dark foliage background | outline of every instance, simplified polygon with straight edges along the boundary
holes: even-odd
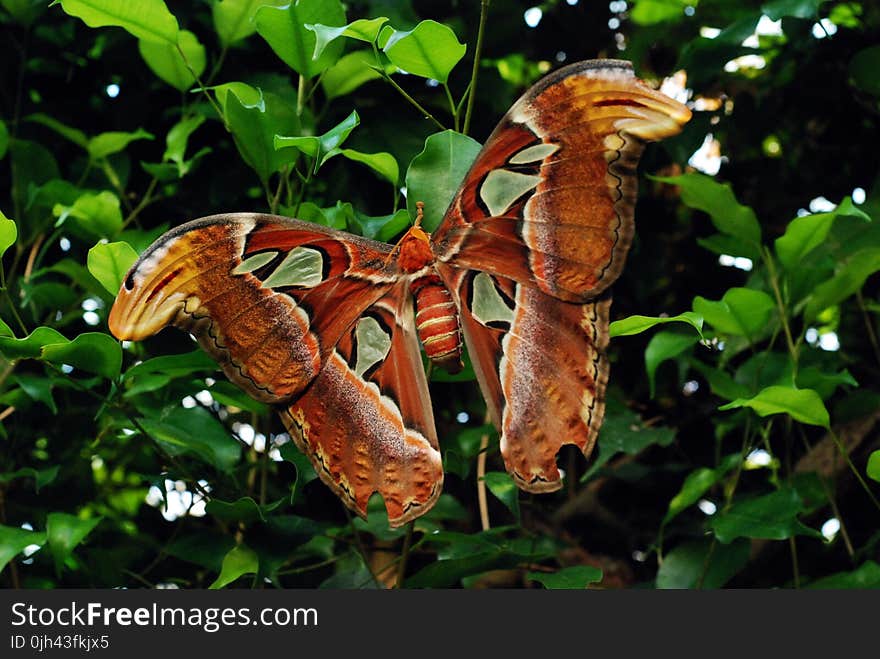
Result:
[[[481,13],[480,2],[355,0],[346,4],[301,0],[284,10],[280,1],[141,2],[136,15],[107,19],[106,2],[0,0],[0,250],[3,270],[0,329],[0,583],[7,587],[366,587],[401,585],[412,587],[874,587],[880,585],[877,482],[880,478],[877,316],[880,249],[877,131],[880,10],[872,3],[807,0],[544,2],[494,1],[488,9],[473,112],[453,111],[470,84]],[[642,78],[658,83],[680,70],[678,90],[696,112],[681,136],[648,148],[642,161],[636,236],[626,271],[615,286],[608,413],[594,458],[562,452],[568,488],[550,496],[524,496],[507,480],[475,381],[433,373],[432,392],[447,472],[445,493],[435,509],[409,529],[389,531],[380,500],[367,522],[351,519],[288,441],[275,414],[230,386],[185,334],[170,330],[140,344],[120,346],[106,331],[106,316],[125,265],[163,231],[195,217],[238,210],[279,211],[390,241],[403,228],[404,186],[418,191],[421,168],[447,165],[433,156],[416,159],[441,123],[482,141],[517,96],[543,73],[562,63],[597,57],[629,58]],[[397,31],[424,29],[422,60],[449,80],[397,71],[398,58],[379,31],[332,39],[319,67],[289,52],[290,45],[315,36],[304,24],[342,25],[381,16]],[[342,145],[362,155],[338,154],[304,183],[314,155],[306,146],[275,152],[272,137],[336,134],[354,109],[360,122]],[[476,459],[482,436],[488,437],[489,531],[480,528]],[[181,51],[163,36],[165,5],[197,42],[172,29]],[[467,147],[461,136],[447,136],[455,150]],[[351,57],[358,51],[382,73]]]

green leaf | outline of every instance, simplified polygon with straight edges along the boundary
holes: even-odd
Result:
[[[164,0],[55,0],[55,4],[60,4],[66,13],[79,18],[90,27],[120,26],[138,39],[161,43],[177,44],[178,24],[176,19],[168,10]]]
[[[223,559],[221,571],[218,577],[209,587],[209,589],[219,589],[233,582],[240,577],[246,574],[256,574],[259,569],[259,560],[257,555],[254,551],[243,545],[239,545],[230,550]]]
[[[10,166],[17,174],[12,183],[13,208],[27,208],[31,201],[32,190],[40,188],[54,179],[60,179],[59,168],[56,159],[50,151],[40,144],[26,140],[16,139],[11,141],[9,148]],[[43,218],[22,218],[18,217],[19,231],[27,245],[41,231],[47,228],[41,221],[46,222]],[[51,208],[52,202],[50,200],[47,207]],[[40,207],[39,211],[42,216],[44,211]]]
[[[682,200],[687,206],[708,213],[714,226],[722,233],[740,240],[745,250],[741,254],[754,260],[760,257],[761,229],[753,210],[737,201],[729,184],[720,184],[704,174],[684,174],[672,177],[651,177],[660,181],[680,186]]]
[[[819,532],[807,527],[798,520],[797,515],[804,509],[802,500],[794,488],[784,488],[772,493],[736,503],[725,512],[720,512],[710,520],[709,525],[720,542],[727,543],[739,537],[780,540],[799,535],[810,535],[814,537],[822,537]]]
[[[49,362],[57,364],[68,364],[76,368],[112,379],[116,378],[120,373],[122,361],[122,351],[118,342],[109,335],[96,332],[89,332],[77,336],[74,340],[45,345],[41,352],[41,358]]]
[[[123,222],[119,198],[114,194],[108,191],[103,191],[97,194],[89,193],[82,194],[71,206],[56,204],[52,210],[57,219],[56,226],[66,223],[73,225],[73,229],[84,235],[93,239],[113,237],[121,230]]]
[[[236,88],[230,88],[225,97],[225,107],[227,119],[238,149],[246,163],[256,171],[261,181],[266,182],[271,174],[278,171],[297,158],[297,149],[276,149],[274,142],[276,135],[296,133],[300,131],[300,124],[294,108],[279,97],[267,92],[262,94],[260,105],[249,105],[242,101]]]
[[[880,482],[880,450],[875,450],[870,454],[867,462],[866,473],[871,479]]]
[[[46,533],[48,545],[55,562],[56,572],[60,574],[64,563],[74,550],[101,521],[101,517],[90,519],[81,519],[74,515],[56,512],[48,514],[46,524]]]
[[[162,417],[143,417],[139,421],[150,437],[161,444],[172,455],[187,453],[193,453],[220,471],[229,471],[238,463],[241,451],[239,445],[216,418],[206,410],[198,407],[189,409],[176,407]]]
[[[849,78],[856,87],[876,97],[880,97],[880,80],[878,80],[877,72],[880,68],[880,44],[861,49],[850,61],[848,69]]]
[[[410,225],[410,220],[409,213],[404,209],[400,209],[396,213],[389,215],[371,217],[356,212],[356,222],[360,235],[382,242],[391,242],[393,238],[407,229]]]
[[[31,26],[36,19],[46,10],[47,6],[43,0],[0,0],[0,4],[16,21],[25,26]]]
[[[452,29],[447,26],[432,20],[421,21],[412,31],[395,31],[385,43],[383,49],[391,62],[408,73],[446,83],[450,72],[465,54],[466,46],[460,43]]]
[[[830,428],[830,421],[828,412],[820,396],[814,390],[780,386],[771,386],[762,390],[754,397],[747,399],[738,399],[719,407],[719,411],[747,407],[753,409],[759,416],[763,417],[773,414],[784,413],[789,415],[797,421],[807,424]]]
[[[150,374],[160,373],[175,377],[187,376],[196,373],[214,373],[217,369],[217,363],[202,350],[195,350],[188,353],[155,357],[134,365],[125,372],[124,376],[126,380]]]
[[[739,336],[743,336],[752,341],[763,331],[767,330],[767,325],[775,306],[771,297],[764,292],[747,288],[730,288],[719,301],[711,301],[697,295],[693,302],[693,310],[714,328],[718,333]]]
[[[746,540],[736,541],[729,544],[716,545],[710,552],[711,542],[706,540],[681,543],[665,555],[662,563],[659,567],[656,578],[656,588],[661,589],[687,589],[696,587],[699,581],[701,588],[708,589],[720,588],[749,563],[750,543]]]
[[[153,140],[154,136],[148,132],[140,128],[133,132],[125,132],[115,131],[102,133],[94,137],[90,138],[86,147],[92,159],[97,160],[119,152],[123,150],[133,141],[144,139]]]
[[[585,589],[589,584],[601,582],[603,575],[602,570],[592,566],[581,565],[563,568],[556,572],[550,573],[529,571],[526,576],[529,580],[540,582],[546,589]]]
[[[697,244],[706,249],[714,253],[721,255],[729,255],[737,257],[747,256],[754,257],[754,249],[748,246],[739,239],[732,236],[717,233],[705,238],[697,238]]]
[[[828,0],[772,0],[764,4],[761,8],[762,13],[766,15],[772,20],[776,21],[786,17],[791,17],[805,19],[818,19],[818,9],[821,4]]]
[[[318,478],[313,466],[308,457],[299,450],[293,442],[287,442],[280,447],[279,452],[282,458],[296,467],[297,473],[297,477],[291,499],[295,500],[296,495],[301,489],[305,485]]]
[[[167,550],[169,555],[190,563],[199,565],[213,571],[220,572],[222,568],[222,563],[225,556],[235,545],[235,540],[228,535],[224,535],[207,529],[200,529],[196,532],[182,536],[170,541]]]
[[[16,556],[26,548],[31,545],[43,546],[46,541],[46,534],[8,526],[0,525],[0,572]]]
[[[856,217],[870,222],[870,217],[853,205],[851,198],[847,196],[836,209],[830,212],[813,214],[795,218],[789,223],[784,234],[774,242],[775,249],[780,262],[788,269],[794,269],[799,265],[805,256],[818,246],[823,244],[836,218],[842,216]]]
[[[279,57],[296,72],[308,78],[315,77],[334,63],[341,53],[342,43],[333,43],[328,45],[320,57],[313,59],[317,41],[316,33],[306,28],[306,24],[320,24],[328,26],[341,26],[345,24],[345,12],[339,0],[297,0],[281,7],[262,6],[258,9],[254,18],[257,31]]]
[[[832,278],[817,286],[808,300],[804,312],[804,317],[807,323],[817,318],[822,311],[843,301],[857,292],[864,286],[866,279],[880,269],[880,247],[870,247],[857,252],[840,265]]]
[[[87,258],[87,266],[89,271],[104,287],[112,295],[116,295],[128,271],[138,257],[134,249],[126,242],[114,242],[112,243],[99,243],[89,250]]]
[[[267,515],[276,509],[287,500],[286,497],[271,504],[260,506],[252,497],[243,497],[233,502],[226,502],[215,498],[207,503],[206,512],[214,517],[226,521],[239,521],[243,522],[266,521]]]
[[[265,104],[262,91],[246,83],[237,81],[234,81],[206,88],[213,91],[218,103],[226,115],[227,109],[227,102],[230,91],[239,100],[241,105],[246,108],[256,108],[261,111],[265,111]]]
[[[361,532],[368,533],[377,539],[386,542],[392,541],[403,536],[406,532],[405,528],[400,528],[392,529],[389,524],[388,519],[387,509],[382,498],[378,493],[374,493],[368,501],[367,508],[367,519],[357,518],[353,519],[352,523],[355,529]]]
[[[89,138],[83,131],[66,125],[54,118],[43,113],[35,113],[25,117],[25,119],[45,126],[49,128],[66,139],[83,148],[87,148]]]
[[[676,316],[654,317],[634,315],[611,323],[609,329],[609,337],[614,338],[620,336],[625,336],[634,335],[645,331],[659,324],[663,324],[673,322],[683,322],[689,324],[696,329],[702,339],[702,331],[703,319],[697,314],[693,312],[685,312]]]
[[[664,526],[681,512],[700,500],[703,495],[741,461],[741,455],[733,454],[724,458],[716,469],[706,468],[699,468],[689,474],[678,493],[670,500],[667,512],[662,522]]]
[[[638,0],[629,15],[634,22],[639,25],[652,25],[668,21],[675,20],[682,21],[686,15],[684,13],[685,7],[692,4],[691,0]]]
[[[515,568],[520,562],[519,556],[504,554],[496,549],[489,551],[474,553],[467,557],[434,561],[406,580],[404,585],[408,588],[448,588],[460,583],[461,579],[467,576],[495,569]]]
[[[868,560],[853,571],[841,572],[824,577],[807,584],[806,588],[811,589],[870,589],[875,590],[880,588],[880,566],[874,560]]]
[[[212,12],[214,27],[222,46],[228,46],[245,38],[257,31],[253,21],[257,10],[263,5],[280,6],[288,4],[290,0],[220,0],[213,3]]]
[[[65,337],[55,329],[48,327],[38,327],[25,338],[17,339],[11,336],[0,336],[0,352],[8,359],[18,359],[39,358],[44,345],[68,341]]]
[[[346,25],[338,27],[319,24],[305,24],[306,28],[314,32],[316,36],[316,44],[313,59],[317,60],[322,54],[327,45],[343,36],[354,39],[371,43],[375,41],[383,25],[389,21],[387,17],[379,17],[374,19],[360,19]]]
[[[58,410],[53,397],[52,391],[54,383],[48,377],[26,374],[20,374],[12,377],[14,380],[29,397],[35,401],[41,402],[46,405],[53,414],[57,414]]]
[[[694,345],[698,341],[698,337],[692,335],[682,334],[675,332],[666,331],[658,333],[652,337],[645,350],[645,359],[646,371],[649,378],[650,394],[653,399],[655,392],[656,371],[663,362],[677,357]]]
[[[359,125],[360,119],[356,111],[352,111],[344,120],[320,136],[286,136],[279,134],[274,135],[274,149],[281,150],[290,148],[298,150],[314,160],[314,170],[316,173],[322,164],[335,155],[342,152],[338,147],[344,142],[355,127]]]
[[[18,235],[16,223],[12,220],[7,218],[4,213],[0,210],[0,259],[8,248],[14,244]]]
[[[204,115],[197,115],[181,120],[170,129],[166,137],[166,149],[163,155],[163,160],[168,160],[177,164],[179,168],[183,168],[185,161],[185,154],[190,136],[205,120]]]
[[[638,415],[630,411],[619,402],[610,398],[607,403],[605,419],[598,438],[598,456],[581,479],[582,483],[587,481],[618,453],[635,455],[652,445],[667,446],[675,440],[675,430],[668,427],[646,426]]]
[[[736,381],[725,371],[706,364],[697,359],[692,358],[690,362],[691,366],[706,378],[710,386],[711,391],[718,396],[727,400],[731,400],[748,397],[754,390]]]
[[[347,159],[365,164],[382,177],[392,183],[392,185],[396,185],[399,179],[399,167],[397,161],[394,156],[387,152],[369,153],[365,153],[351,149],[340,149],[339,153]]]
[[[54,481],[60,469],[60,464],[42,469],[36,469],[29,467],[18,469],[17,471],[0,474],[0,483],[8,483],[18,478],[30,478],[34,479],[35,491],[37,493],[44,487]],[[1,571],[3,566],[0,566]]]
[[[141,40],[138,45],[140,54],[147,65],[158,78],[182,92],[193,86],[204,71],[206,66],[206,51],[194,33],[181,29],[177,44]]]
[[[505,472],[488,472],[484,475],[483,479],[489,491],[505,505],[513,514],[518,521],[520,517],[519,498],[519,490],[510,475]]]
[[[268,415],[271,409],[264,403],[258,402],[230,382],[224,380],[220,380],[213,383],[208,389],[215,401],[221,405],[255,413],[259,415]],[[215,370],[217,365],[212,360],[209,360]]]
[[[374,69],[375,63],[375,57],[371,50],[359,50],[344,55],[332,66],[326,70],[320,80],[325,93],[329,100],[348,94],[367,82],[382,77],[380,73]],[[387,70],[393,69],[393,65],[388,65]]]
[[[836,373],[827,373],[814,366],[809,366],[800,368],[797,373],[797,377],[796,386],[801,389],[811,389],[816,391],[823,400],[830,398],[838,387],[846,385],[853,387],[857,387],[858,383],[849,372],[847,369]]]
[[[447,130],[429,136],[426,140],[424,150],[412,160],[406,173],[407,207],[412,217],[416,216],[416,202],[421,201],[425,203],[423,226],[429,232],[434,231],[440,223],[455,194],[481,148],[480,144],[474,140],[457,132]]]

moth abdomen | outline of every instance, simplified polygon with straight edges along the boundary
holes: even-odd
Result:
[[[462,338],[457,309],[447,288],[436,275],[429,275],[415,280],[411,286],[415,301],[417,332],[426,352],[431,361],[452,373],[458,372],[462,367],[461,354]]]

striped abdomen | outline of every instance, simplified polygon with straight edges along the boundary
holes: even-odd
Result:
[[[452,373],[458,372],[462,367],[461,356],[461,332],[456,308],[449,292],[436,275],[429,275],[416,280],[410,285],[415,301],[417,332],[428,356],[432,362]]]

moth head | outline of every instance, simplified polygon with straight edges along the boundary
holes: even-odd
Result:
[[[163,267],[174,247],[172,242],[165,247],[149,250],[133,266],[123,281],[108,318],[108,323],[111,333],[121,340],[142,340],[157,333],[166,326],[173,324],[179,313],[186,305],[190,296],[180,288],[181,281],[185,279],[183,267]],[[193,308],[198,307],[198,301],[194,300],[190,303]]]
[[[402,271],[409,273],[417,272],[434,261],[434,257],[430,242],[430,235],[417,225],[410,228],[399,242],[399,248],[398,263]]]

